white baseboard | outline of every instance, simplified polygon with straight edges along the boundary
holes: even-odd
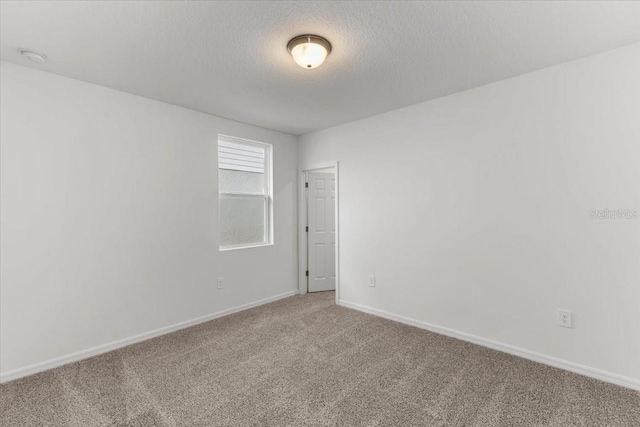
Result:
[[[127,346],[159,336],[183,329],[218,318],[255,307],[298,294],[298,290],[294,290],[288,292],[264,299],[228,309],[194,319],[186,321],[120,340],[98,346],[53,359],[28,366],[3,373],[0,373],[0,383],[5,383],[20,378],[28,376],[64,365],[92,357]]]
[[[444,327],[394,314],[358,304],[340,300],[339,305],[398,322],[469,342],[551,366],[635,390],[640,391],[640,380],[609,372],[561,359],[481,337]]]

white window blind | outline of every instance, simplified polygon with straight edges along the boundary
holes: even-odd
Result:
[[[220,169],[234,170],[259,173],[265,173],[265,149],[261,147],[253,146],[245,144],[240,144],[220,139],[218,145],[218,160]]]

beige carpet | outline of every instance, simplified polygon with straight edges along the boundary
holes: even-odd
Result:
[[[429,332],[336,306],[333,292],[292,297],[44,373],[0,386],[0,426],[13,426],[335,426],[640,426],[640,393],[545,366]]]

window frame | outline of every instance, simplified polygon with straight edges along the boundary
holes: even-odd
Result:
[[[242,145],[246,145],[264,149],[265,155],[264,159],[265,189],[264,193],[221,192],[218,180],[218,244],[220,252],[242,249],[270,246],[274,244],[273,219],[273,167],[273,145],[268,143],[241,138],[222,134],[218,134],[216,145],[216,151],[218,178],[219,179],[220,164],[219,155],[220,141]],[[263,242],[245,243],[223,246],[220,242],[222,228],[221,219],[221,201],[223,197],[228,198],[238,197],[239,198],[259,198],[264,200],[265,211],[264,220],[264,237]]]

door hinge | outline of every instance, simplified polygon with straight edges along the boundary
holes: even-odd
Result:
[[[307,269],[306,273],[306,277],[310,276],[309,275],[309,271]]]
[[[305,228],[306,233],[307,232],[309,232],[309,228],[307,225]]]
[[[307,182],[305,182],[305,188],[308,188],[309,187],[309,183]]]

